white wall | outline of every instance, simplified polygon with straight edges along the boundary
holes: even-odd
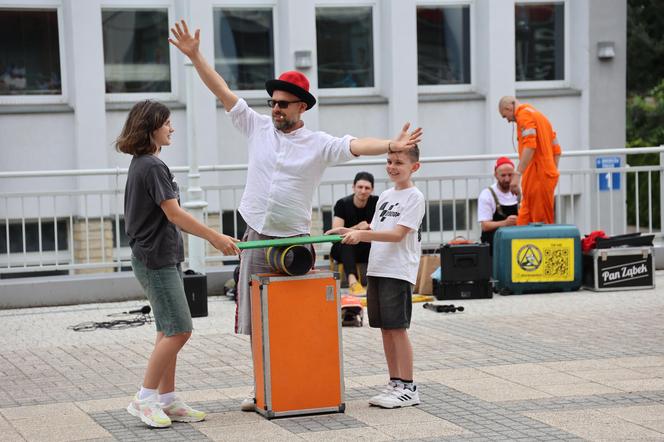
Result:
[[[51,114],[34,114],[0,115],[0,171],[38,170],[61,169],[73,169],[77,167],[76,155],[72,148],[74,144],[74,121],[72,113],[55,113]],[[76,181],[72,178],[49,178],[48,181],[24,178],[10,180],[6,179],[0,180],[0,188],[2,192],[18,192],[35,191],[47,189],[72,189],[76,187]],[[91,140],[92,144],[97,140]]]
[[[497,113],[497,101],[503,95],[518,93],[514,79],[514,0],[472,0],[473,97],[454,101],[422,101],[418,98],[415,14],[417,0],[376,1],[378,52],[377,76],[379,101],[368,99],[366,103],[320,104],[305,114],[306,125],[340,136],[349,133],[357,136],[392,137],[406,119],[424,128],[425,136],[421,146],[423,156],[437,156],[512,152],[510,127]],[[122,110],[108,110],[103,90],[104,78],[100,28],[101,0],[48,0],[60,6],[63,13],[64,51],[68,90],[67,103],[73,110],[62,113],[39,113],[12,115],[12,106],[0,105],[0,171],[121,167],[128,166],[129,158],[113,151],[112,143],[120,132],[131,102]],[[570,68],[569,87],[578,91],[574,94],[535,94],[521,100],[533,104],[550,118],[565,150],[574,150],[595,147],[618,147],[624,144],[625,1],[568,0]],[[234,164],[247,162],[246,141],[230,124],[229,119],[200,81],[196,78],[194,108],[200,164]],[[314,66],[306,71],[311,81],[313,94],[317,94],[315,27],[315,3],[308,0],[288,0],[275,3],[276,73],[293,68],[295,50],[311,50]],[[164,150],[162,157],[171,166],[186,165],[188,144],[186,122],[183,56],[177,54],[172,59],[178,72],[176,101],[180,103],[173,111],[172,119],[176,130],[172,146]],[[189,4],[182,0],[171,0],[172,9],[178,17],[189,13],[202,33],[202,50],[209,60],[213,54],[212,7],[226,4],[241,5],[243,1],[201,0]],[[485,163],[445,167],[424,167],[418,174],[422,177],[445,174],[484,173],[491,166]],[[617,42],[618,56],[608,64],[597,60],[594,52],[597,39],[611,39]],[[244,174],[238,171],[205,176],[202,184],[244,184]],[[22,180],[4,180],[0,184],[3,191],[32,189],[41,186]],[[110,181],[88,178],[74,181],[61,180],[58,185],[79,186],[110,186]],[[329,169],[324,179],[350,179],[357,170],[352,167]],[[382,166],[364,168],[384,175]],[[317,4],[354,4],[347,0]],[[14,4],[15,0],[0,0],[0,6]],[[266,106],[257,106],[258,112],[269,113]],[[573,165],[563,158],[563,167]],[[186,185],[186,175],[179,180]]]

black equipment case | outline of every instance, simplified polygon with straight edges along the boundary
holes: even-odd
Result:
[[[207,280],[207,276],[204,274],[198,273],[191,270],[186,270],[183,275],[183,280],[185,293],[190,311],[192,317],[208,317]]]
[[[651,289],[655,287],[654,268],[654,257],[653,248],[649,246],[639,247],[618,247],[602,249],[595,249],[583,255],[584,284],[588,289],[596,291],[605,291],[631,289]]]
[[[434,287],[433,292],[436,299],[440,300],[492,298],[492,290],[490,281],[492,268],[489,244],[470,243],[468,244],[446,244],[441,247],[441,278],[440,282],[434,279]]]

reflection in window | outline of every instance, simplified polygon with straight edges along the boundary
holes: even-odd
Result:
[[[231,89],[240,90],[263,90],[265,86],[265,81],[274,77],[273,22],[271,9],[214,9],[214,29],[215,69],[219,72],[229,85]]]
[[[327,7],[316,9],[316,25],[318,68],[318,80],[319,88],[341,88],[374,87],[373,23],[371,7],[357,7],[351,8]]]
[[[515,39],[516,81],[539,81],[564,80],[564,3],[552,3],[550,4],[517,4],[515,8]]]
[[[169,29],[168,22],[168,13],[166,9],[149,10],[106,9],[102,10],[103,42],[106,88],[106,93],[147,92],[171,92],[170,63],[168,36]]]
[[[470,7],[466,5],[460,6],[430,7],[417,7],[417,16],[418,84],[423,85],[458,84],[470,84]]]
[[[0,95],[54,95],[62,93],[61,84],[59,41],[57,11],[50,9],[0,9],[0,41],[4,42],[0,46]]]

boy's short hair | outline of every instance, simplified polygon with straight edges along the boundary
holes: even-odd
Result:
[[[402,153],[411,160],[411,162],[415,163],[419,161],[420,156],[420,152],[419,148],[417,144],[416,144],[411,148],[407,149],[397,152],[389,150],[388,153]]]
[[[374,177],[371,173],[364,171],[362,171],[357,173],[354,179],[353,184],[354,185],[360,180],[362,180],[367,181],[371,183],[372,189],[374,186]]]

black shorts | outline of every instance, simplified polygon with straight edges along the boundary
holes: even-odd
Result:
[[[367,307],[370,327],[386,329],[405,329],[409,328],[412,314],[412,284],[405,280],[383,277],[368,276],[367,293]]]

